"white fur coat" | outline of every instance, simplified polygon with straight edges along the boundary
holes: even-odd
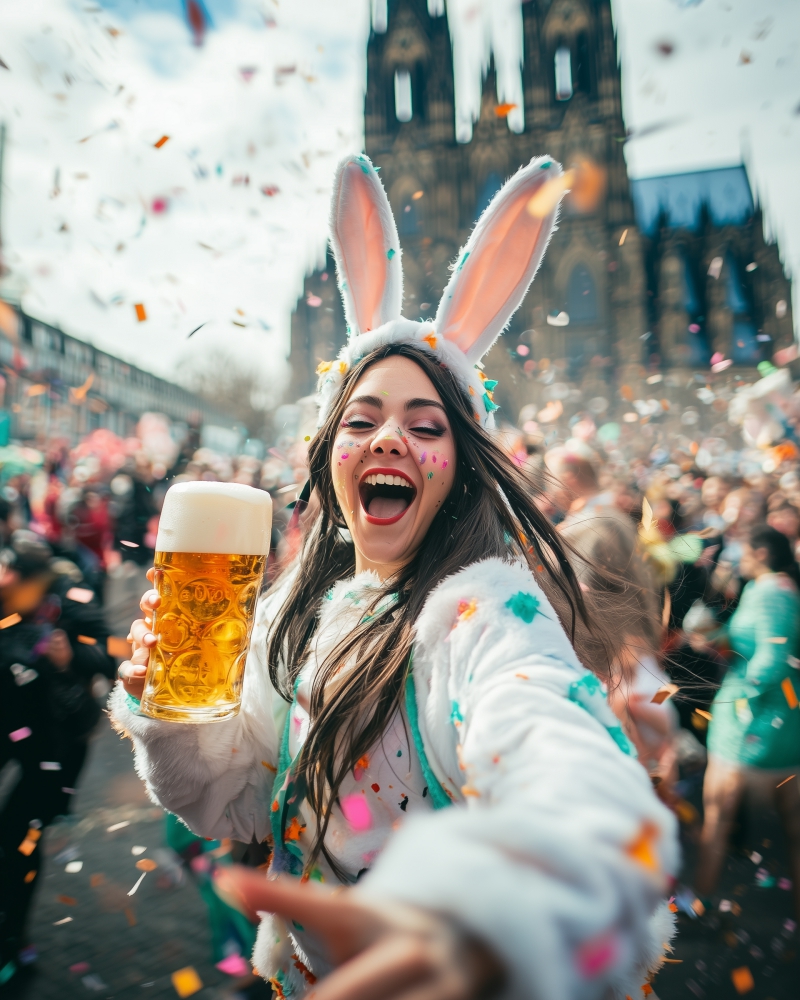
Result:
[[[527,568],[491,558],[468,567],[436,587],[418,620],[413,663],[420,731],[430,767],[455,802],[455,808],[419,812],[406,818],[355,890],[366,899],[403,901],[449,915],[489,944],[508,966],[508,1000],[585,1000],[638,997],[648,972],[657,967],[673,927],[664,896],[679,863],[675,817],[655,797],[646,770],[617,744],[624,741],[590,674],[581,666],[546,597]],[[241,714],[228,722],[191,726],[157,721],[135,714],[120,685],[111,696],[112,719],[135,743],[137,769],[154,801],[182,818],[199,836],[263,841],[268,835],[272,785],[288,706],[270,685],[265,659],[266,630],[282,596],[276,595],[261,602],[249,655]],[[320,630],[347,617],[360,582],[357,577],[322,603]],[[273,929],[264,927],[255,948],[255,963],[267,979],[276,973]],[[302,978],[280,976],[289,994],[304,991]]]

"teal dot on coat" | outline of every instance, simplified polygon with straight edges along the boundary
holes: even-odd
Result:
[[[396,754],[397,757],[401,757],[402,755],[402,751],[403,750],[399,749]]]
[[[523,592],[518,592],[507,601],[505,606],[511,610],[513,614],[527,623],[531,623],[536,615],[539,611],[539,599],[533,595]]]
[[[390,261],[394,257],[396,252],[394,249],[390,248],[387,252],[386,256]]]
[[[458,723],[463,722],[463,716],[460,709],[459,704],[455,701],[451,701],[451,722]]]

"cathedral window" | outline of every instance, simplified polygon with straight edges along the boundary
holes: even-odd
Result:
[[[572,324],[587,324],[597,322],[598,318],[596,285],[590,271],[585,264],[579,263],[572,269],[567,288],[567,313]]]
[[[394,81],[395,103],[395,112],[397,120],[401,122],[407,122],[411,120],[413,114],[412,101],[412,89],[411,76],[408,70],[404,69],[395,70]]]
[[[725,297],[726,305],[733,315],[731,356],[734,362],[740,364],[753,364],[761,360],[761,351],[757,339],[757,332],[750,316],[750,308],[741,281],[736,262],[731,255],[727,254],[725,260]]]
[[[555,50],[555,76],[556,98],[561,101],[569,100],[573,94],[572,67],[572,60],[570,48],[562,44]]]

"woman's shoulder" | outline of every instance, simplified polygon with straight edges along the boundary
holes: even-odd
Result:
[[[557,617],[534,573],[526,563],[493,557],[470,564],[439,583],[428,597],[416,627],[417,638],[424,647],[447,639],[455,626],[469,622],[480,626],[482,632],[489,628],[504,633],[521,631],[530,634],[529,626],[535,624],[539,633],[544,629],[566,639]]]

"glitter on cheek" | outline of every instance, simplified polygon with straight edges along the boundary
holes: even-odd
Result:
[[[443,459],[441,465],[442,470],[446,469],[448,465],[448,459]]]
[[[428,480],[430,480],[432,479],[434,474],[433,471],[429,471],[427,475]]]
[[[420,465],[424,465],[427,457],[427,452],[422,452],[419,459],[419,463]]]
[[[343,461],[349,459],[349,453],[343,453],[341,457]]]
[[[437,458],[435,453],[431,455],[431,460],[433,464],[436,464]]]

